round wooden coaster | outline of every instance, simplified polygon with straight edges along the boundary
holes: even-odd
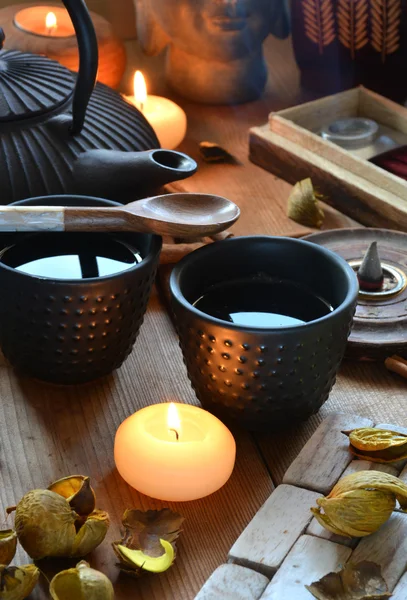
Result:
[[[381,360],[393,354],[397,354],[407,357],[407,288],[403,288],[399,293],[385,297],[370,298],[359,296],[358,304],[346,353],[347,357],[360,360]],[[389,265],[403,274],[407,274],[407,234],[391,230],[371,228],[351,228],[325,231],[308,236],[303,239],[323,246],[338,254],[351,263],[362,259],[372,241],[377,241],[381,262]]]

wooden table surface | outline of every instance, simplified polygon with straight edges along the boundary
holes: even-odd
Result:
[[[1,427],[0,450],[0,499],[2,509],[14,504],[30,489],[47,486],[52,480],[74,473],[90,475],[96,491],[98,506],[110,512],[112,523],[106,540],[90,557],[91,565],[102,570],[114,581],[117,600],[191,600],[214,569],[225,560],[230,546],[282,478],[285,470],[324,416],[333,411],[352,412],[371,417],[377,421],[405,423],[406,381],[388,373],[381,364],[344,364],[330,398],[318,415],[294,430],[272,435],[253,435],[243,431],[234,431],[237,443],[237,461],[233,475],[223,489],[201,501],[178,504],[162,503],[141,495],[124,483],[114,467],[113,444],[115,432],[121,421],[145,405],[170,400],[197,403],[186,376],[176,335],[165,309],[154,290],[139,338],[131,355],[119,371],[107,378],[84,386],[58,387],[18,378],[6,364],[0,365],[0,417]],[[182,148],[197,158],[197,143],[205,139],[223,144],[242,162],[241,166],[217,166],[200,164],[200,172],[185,184],[187,189],[218,193],[230,197],[242,208],[242,217],[233,229],[236,234],[302,235],[308,231],[286,218],[285,206],[290,186],[247,161],[247,131],[250,126],[265,123],[269,111],[298,101],[298,77],[289,42],[276,42],[270,38],[266,45],[271,74],[267,90],[262,100],[242,107],[205,107],[184,103],[189,119],[189,134]],[[168,504],[186,517],[176,563],[168,572],[136,581],[119,574],[110,543],[120,538],[120,520],[125,508],[158,508]],[[156,92],[162,92],[162,59],[144,59],[131,47],[130,69],[142,66],[149,74]],[[327,208],[326,228],[350,226],[350,220]],[[31,598],[37,600],[48,598],[46,581],[44,577]],[[20,550],[16,562],[26,561],[27,557]],[[12,517],[3,520],[6,527],[12,525]]]

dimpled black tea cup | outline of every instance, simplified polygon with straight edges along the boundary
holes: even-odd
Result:
[[[227,422],[235,421],[252,430],[275,430],[306,419],[318,410],[327,399],[334,382],[338,368],[343,357],[357,301],[358,283],[353,270],[340,256],[312,243],[289,238],[260,236],[234,238],[212,244],[198,250],[183,259],[173,270],[170,281],[172,304],[187,372],[197,397],[205,408]],[[298,325],[270,328],[249,327],[219,319],[203,312],[193,305],[197,300],[220,285],[242,278],[248,282],[247,289],[251,289],[250,281],[267,280],[285,280],[296,286],[304,286],[330,305],[331,312],[319,318]]]
[[[0,346],[9,363],[22,375],[57,384],[73,384],[84,383],[106,375],[119,367],[130,353],[139,333],[155,276],[161,248],[161,238],[148,234],[131,233],[109,234],[97,234],[89,233],[89,244],[93,244],[94,235],[105,236],[114,235],[115,239],[139,251],[143,260],[122,271],[110,275],[78,279],[55,279],[27,274],[0,262]],[[76,196],[50,196],[19,201],[14,205],[89,206],[115,206],[116,202],[95,198]],[[46,236],[50,244],[56,243],[56,236],[68,236],[77,234],[57,233],[0,233],[0,248],[12,247],[5,252],[14,252],[29,239],[35,244],[35,236]]]

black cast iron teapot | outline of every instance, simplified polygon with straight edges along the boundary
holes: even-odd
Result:
[[[75,75],[60,64],[45,57],[11,50],[1,50],[0,55],[0,204],[7,204],[26,198],[53,194],[74,193],[109,198],[124,202],[150,194],[153,189],[171,181],[184,178],[194,173],[197,167],[195,162],[184,154],[167,150],[161,150],[155,133],[140,111],[128,103],[115,91],[100,83],[95,84],[98,66],[97,39],[89,13],[83,0],[63,0],[76,32],[79,52],[79,71],[75,82]],[[0,49],[4,41],[4,34],[0,28]]]

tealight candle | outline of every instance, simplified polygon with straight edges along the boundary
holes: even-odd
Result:
[[[147,94],[146,83],[143,75],[140,71],[136,71],[134,78],[134,95],[130,96],[123,96],[126,100],[140,110],[153,128],[159,140],[161,147],[167,149],[174,149],[178,147],[185,137],[187,126],[187,120],[186,115],[182,108],[172,101],[163,97]]]
[[[50,4],[42,5],[32,5],[19,4],[5,7],[0,9],[0,20],[1,26],[7,34],[5,44],[6,49],[23,51],[46,56],[58,62],[72,71],[77,71],[79,64],[78,48],[74,27],[68,12],[64,7]],[[117,87],[122,79],[126,63],[126,52],[123,42],[115,35],[109,22],[99,14],[90,11],[91,17],[97,38],[99,58],[97,80],[111,87]]]
[[[55,37],[57,38],[75,36],[75,32],[67,10],[61,7],[53,6],[30,6],[19,11],[15,16],[14,21],[17,27],[23,31],[45,37]]]
[[[124,480],[137,490],[149,496],[166,501],[187,501],[202,498],[214,492],[224,485],[232,473],[235,461],[236,447],[232,434],[220,420],[210,413],[197,407],[185,404],[166,403],[148,406],[127,418],[117,430],[114,448],[114,456],[117,469]]]

